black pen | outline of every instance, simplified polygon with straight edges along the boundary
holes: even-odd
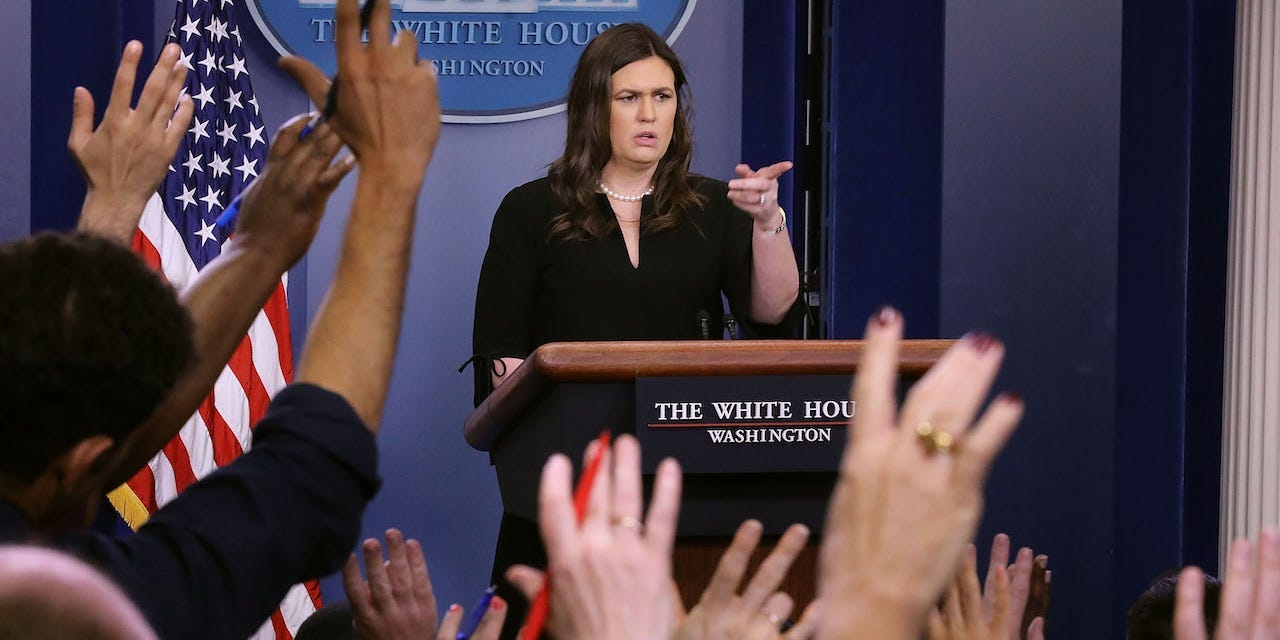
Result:
[[[299,134],[299,140],[305,139],[319,123],[323,119],[330,119],[337,110],[338,82],[338,75],[335,73],[323,107],[320,115],[310,121]],[[368,28],[371,21],[372,11],[378,0],[367,0],[361,8],[360,15],[361,34]]]

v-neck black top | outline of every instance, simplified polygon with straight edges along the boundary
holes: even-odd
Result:
[[[632,266],[621,231],[617,228],[604,237],[579,241],[548,238],[552,220],[561,210],[545,177],[511,190],[496,211],[478,285],[473,332],[477,405],[490,392],[489,362],[500,357],[525,358],[541,344],[563,341],[700,339],[699,312],[708,313],[712,338],[722,336],[722,291],[734,317],[749,336],[773,331],[746,321],[750,306],[752,251],[752,222],[748,214],[736,208],[728,198],[726,183],[691,175],[691,185],[708,200],[706,208],[692,213],[689,222],[675,229],[640,234],[638,267]],[[641,220],[654,215],[652,196],[642,199]],[[606,195],[597,193],[597,205],[607,216],[613,213]]]

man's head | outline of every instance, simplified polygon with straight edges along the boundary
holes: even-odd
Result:
[[[1164,572],[1154,580],[1148,588],[1128,610],[1126,627],[1126,640],[1174,640],[1173,621],[1180,568]],[[1215,629],[1218,618],[1221,586],[1220,580],[1206,574],[1204,578],[1204,601],[1203,614],[1207,629]]]
[[[54,517],[95,489],[92,485],[111,446],[127,437],[159,405],[189,360],[193,349],[190,319],[171,288],[138,257],[117,243],[87,234],[63,235],[46,233],[0,246],[0,408],[0,495],[20,505],[34,521]]]
[[[92,638],[104,640],[149,640],[156,637],[139,611],[118,587],[83,562],[49,549],[31,546],[0,547],[0,634],[0,640],[51,640],[59,638]]]

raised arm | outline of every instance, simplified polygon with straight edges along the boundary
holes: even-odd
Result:
[[[117,451],[106,472],[109,487],[125,481],[173,438],[205,397],[269,295],[279,284],[281,275],[305,252],[315,234],[329,194],[353,164],[348,160],[329,166],[342,142],[327,128],[300,144],[296,135],[307,119],[300,116],[281,130],[272,144],[264,174],[246,192],[236,236],[180,295],[194,322],[194,358],[163,402]],[[142,48],[136,41],[126,45],[102,124],[93,129],[93,99],[87,90],[77,87],[68,148],[84,174],[89,190],[77,227],[129,244],[145,206],[163,180],[190,119],[192,110],[190,97],[179,98],[187,70],[178,59],[181,49],[176,45],[166,46],[145,84],[135,109],[128,105]]]
[[[130,242],[146,204],[164,178],[193,113],[192,98],[180,96],[188,69],[179,61],[180,47],[174,43],[165,47],[143,88],[135,108],[129,107],[142,49],[140,42],[131,41],[125,47],[118,66],[112,92],[101,123],[94,129],[94,100],[87,88],[75,87],[72,124],[68,138],[68,149],[82,172],[88,188],[77,228],[109,237],[126,244]]]
[[[281,128],[273,140],[264,172],[245,192],[236,231],[217,256],[179,296],[194,320],[194,357],[163,402],[118,450],[110,487],[125,481],[173,438],[204,399],[272,292],[280,285],[281,276],[305,253],[316,233],[331,192],[355,164],[349,155],[335,164],[330,163],[343,145],[331,128],[322,125],[302,142],[297,135],[311,116],[301,114]]]
[[[796,260],[778,201],[778,178],[792,167],[792,162],[784,161],[754,171],[747,165],[739,165],[734,169],[739,178],[729,181],[729,198],[740,209],[752,216],[752,266],[750,320],[761,324],[774,325],[781,323],[799,293],[799,275]]]
[[[955,344],[909,392],[900,410],[896,403],[897,358],[903,327],[901,315],[887,307],[868,322],[866,343],[852,393],[857,406],[856,429],[851,433],[830,505],[820,559],[819,595],[826,603],[841,603],[825,611],[818,638],[874,637],[886,640],[919,638],[926,615],[952,577],[982,512],[982,485],[991,464],[1022,416],[1022,403],[1016,396],[1002,395],[978,415],[1005,353],[1002,345],[989,335],[973,334]]]
[[[416,42],[410,34],[390,41],[390,3],[377,2],[370,22],[368,44],[361,44],[358,0],[338,0],[335,32],[339,73],[337,110],[330,122],[358,159],[361,169],[336,274],[310,332],[296,379],[314,384],[344,396],[371,430],[378,431],[398,339],[418,194],[441,128],[436,78],[431,63],[417,60]],[[324,104],[330,83],[323,73],[308,61],[290,56],[281,63],[317,104]]]

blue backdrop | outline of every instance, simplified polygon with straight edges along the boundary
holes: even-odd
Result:
[[[1026,422],[993,472],[981,539],[1002,530],[1050,555],[1055,587],[1051,634],[1060,637],[1118,637],[1123,609],[1154,573],[1186,561],[1215,564],[1225,248],[1234,3],[1205,0],[1071,0],[890,3],[840,0],[822,42],[830,42],[829,109],[824,118],[830,163],[797,171],[825,171],[831,188],[823,207],[830,266],[822,301],[832,337],[856,337],[868,313],[887,300],[906,311],[911,335],[955,337],[976,326],[999,334],[1011,348],[1001,387],[1020,391],[1029,404]],[[446,126],[422,199],[404,333],[381,441],[386,485],[365,518],[367,536],[394,525],[423,540],[440,598],[468,603],[486,582],[500,509],[486,456],[465,447],[459,428],[470,407],[470,377],[453,371],[469,354],[474,285],[492,213],[507,189],[542,174],[564,137],[562,115],[520,123]],[[51,3],[7,3],[0,11],[6,66],[0,180],[0,238],[72,224],[83,188],[64,149],[72,86],[85,83],[103,105],[122,41],[139,36],[151,51],[172,17],[172,3],[110,0],[67,11]],[[676,48],[689,67],[697,118],[697,171],[725,179],[740,158],[756,164],[793,156],[796,145],[796,18],[805,9],[792,0],[750,0],[740,3],[701,2]],[[340,189],[310,255],[291,280],[296,345],[331,276],[354,180]],[[271,127],[310,105],[270,63],[276,56],[244,11],[240,17],[258,98]],[[342,594],[335,580],[326,582],[329,598]]]

